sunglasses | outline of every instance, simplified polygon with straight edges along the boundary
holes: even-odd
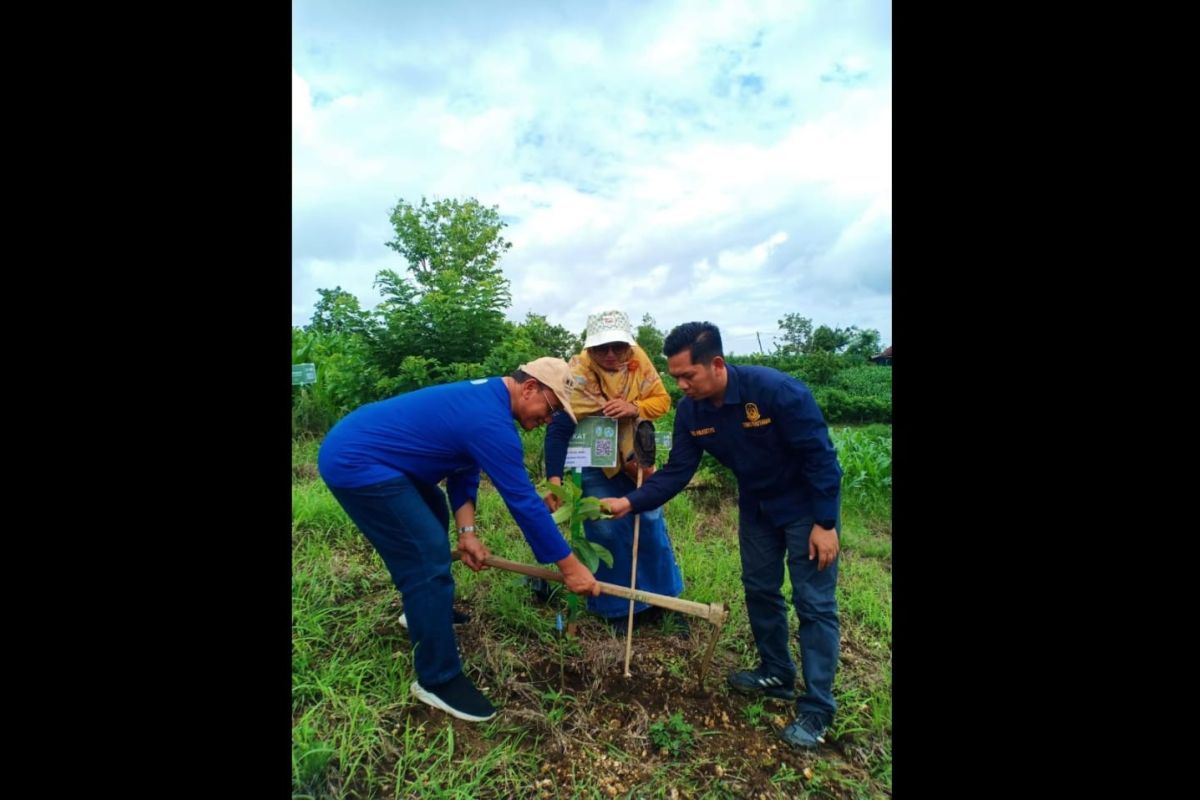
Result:
[[[546,393],[546,389],[544,387],[539,391],[541,391],[549,409],[551,417],[557,417],[562,412],[562,408],[556,408],[554,404]]]
[[[630,348],[628,343],[617,342],[595,346],[588,348],[591,351],[598,354],[607,353],[621,354]]]

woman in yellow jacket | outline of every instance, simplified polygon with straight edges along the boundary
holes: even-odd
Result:
[[[636,488],[636,462],[633,444],[635,427],[640,420],[653,420],[670,410],[670,398],[653,363],[635,341],[627,314],[616,310],[589,315],[584,350],[568,362],[576,383],[570,402],[577,419],[599,413],[618,421],[618,467],[582,469],[583,496],[622,497]],[[641,512],[636,589],[677,597],[682,591],[682,578],[668,535],[661,507]],[[585,538],[607,548],[614,555],[612,568],[601,563],[595,574],[597,580],[628,587],[631,572],[634,514],[619,520],[598,520],[584,522]],[[547,480],[561,484],[568,442],[576,426],[565,414],[558,415],[548,428],[544,444]],[[608,619],[622,631],[628,612],[628,600],[605,595],[588,598],[588,610]],[[552,510],[558,506],[557,497],[546,495]],[[639,614],[650,606],[636,602],[634,611]]]

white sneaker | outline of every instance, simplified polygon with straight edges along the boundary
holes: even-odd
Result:
[[[470,616],[455,609],[453,612],[453,625],[460,625],[464,624],[470,620]],[[407,629],[408,625],[405,612],[402,612],[398,619],[399,625],[403,628]]]
[[[456,678],[435,688],[436,691],[424,688],[417,680],[410,683],[410,691],[413,696],[425,703],[446,712],[457,718],[472,722],[485,721],[495,716],[496,710],[489,700],[461,673]]]

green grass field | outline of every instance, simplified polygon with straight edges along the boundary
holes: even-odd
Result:
[[[317,441],[299,441],[293,445],[293,798],[660,798],[790,797],[870,798],[891,796],[891,427],[833,428],[844,470],[843,531],[838,595],[842,624],[841,662],[834,690],[840,707],[824,746],[815,751],[795,751],[778,740],[773,729],[791,720],[789,705],[748,699],[730,692],[723,681],[728,670],[751,668],[757,663],[741,590],[735,496],[712,485],[686,490],[668,503],[665,517],[684,578],[686,599],[725,603],[730,610],[702,689],[697,676],[713,628],[697,618],[688,639],[667,623],[636,630],[630,679],[623,677],[624,639],[584,614],[577,637],[559,637],[554,622],[562,603],[538,604],[517,574],[455,566],[456,604],[473,618],[458,631],[465,671],[502,711],[483,725],[459,721],[420,703],[408,694],[413,675],[410,641],[397,622],[401,602],[379,557],[346,517],[315,472]],[[531,564],[533,557],[500,499],[484,478],[477,516],[482,538],[495,555]],[[529,463],[538,459],[536,442],[529,443]]]

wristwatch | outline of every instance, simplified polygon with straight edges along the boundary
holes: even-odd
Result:
[[[467,526],[461,526],[457,529],[460,536],[467,533],[473,533],[476,531],[476,527],[473,525],[469,525]]]
[[[817,520],[815,524],[825,529],[830,530],[834,529],[836,524],[836,520],[832,519],[825,519],[823,520]]]

